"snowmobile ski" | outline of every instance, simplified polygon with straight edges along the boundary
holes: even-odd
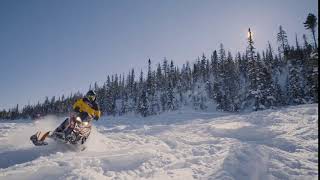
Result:
[[[38,132],[30,137],[30,139],[34,145],[39,146],[49,145],[48,144],[48,143],[44,141],[46,137],[50,134],[50,131],[46,132],[45,134],[40,137],[41,132],[39,130]]]

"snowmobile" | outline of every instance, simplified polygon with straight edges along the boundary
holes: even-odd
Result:
[[[30,137],[30,139],[35,146],[41,146],[48,145],[48,142],[45,141],[46,137],[62,143],[74,145],[83,145],[89,137],[91,130],[92,127],[91,120],[87,121],[82,121],[80,117],[73,115],[72,115],[64,121],[60,126],[56,128],[53,132],[49,131],[45,133],[41,136],[41,132],[39,131],[35,134]]]

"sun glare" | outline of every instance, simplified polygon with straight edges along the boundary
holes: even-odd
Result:
[[[250,35],[250,34],[248,31],[247,34],[248,39]],[[253,32],[251,31],[251,37],[253,37]]]

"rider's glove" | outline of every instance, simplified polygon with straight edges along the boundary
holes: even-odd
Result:
[[[101,114],[100,110],[98,111],[97,112],[94,118],[96,120],[98,120],[100,118]]]

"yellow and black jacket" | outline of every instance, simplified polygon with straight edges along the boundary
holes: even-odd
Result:
[[[97,120],[100,118],[101,114],[99,106],[96,101],[90,102],[85,96],[84,98],[78,99],[73,106],[74,111],[79,113],[79,117],[84,121],[86,121],[89,119],[93,118]]]

